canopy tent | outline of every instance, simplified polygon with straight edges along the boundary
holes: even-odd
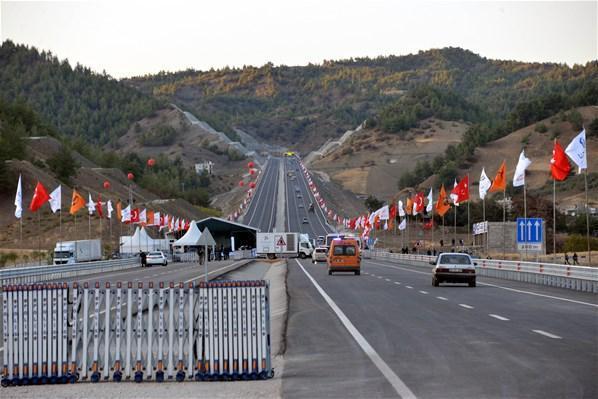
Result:
[[[189,228],[185,234],[179,239],[173,243],[173,247],[176,252],[185,252],[185,247],[197,247],[199,240],[201,236],[201,232],[198,227],[196,221],[191,221]]]
[[[158,250],[169,251],[169,239],[154,239],[149,235],[144,227],[136,227],[134,234],[131,236],[120,236],[120,253],[134,254],[141,251],[146,252]]]

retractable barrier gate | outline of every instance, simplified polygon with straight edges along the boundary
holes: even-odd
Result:
[[[157,381],[267,379],[274,375],[271,363],[270,342],[269,287],[266,281],[219,281],[196,284],[152,284],[134,283],[99,286],[56,284],[5,286],[2,293],[3,311],[3,350],[2,386],[90,381]]]

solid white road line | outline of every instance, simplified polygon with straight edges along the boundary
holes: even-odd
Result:
[[[562,339],[562,337],[546,332],[542,330],[531,330],[536,333],[550,338],[557,339]]]
[[[419,292],[422,294],[429,294],[427,293],[429,292],[425,291],[420,290]]]
[[[407,285],[406,284],[406,288],[411,289],[414,287]]]
[[[216,273],[224,269],[229,268],[239,263],[244,262],[242,261],[237,261],[239,262],[235,262],[227,266],[222,267],[214,270],[207,273],[209,275]],[[205,273],[203,273],[201,274],[188,280],[184,281],[184,283],[188,283],[199,279],[203,277],[205,277]]]
[[[416,398],[414,394],[379,355],[375,350],[357,329],[337,305],[308,272],[298,260],[295,261],[315,287],[320,294],[332,309],[345,327],[365,353],[381,372],[392,386],[400,397],[405,398]]]
[[[537,293],[503,286],[489,283],[480,282],[478,278],[477,284],[493,287],[510,291],[520,293],[541,297],[557,300],[565,301],[598,308],[598,304],[581,301],[560,297],[544,294]],[[431,275],[432,273],[413,270],[407,268],[389,265],[368,261],[367,263],[383,267],[393,268],[410,272],[415,273],[427,275]]]
[[[448,299],[444,297],[440,296],[437,296],[436,298],[444,301],[448,301]]]
[[[505,317],[499,315],[493,314],[489,314],[489,316],[502,321],[509,321],[509,319]]]
[[[471,309],[475,308],[474,307],[466,304],[460,304],[458,305],[464,308]]]

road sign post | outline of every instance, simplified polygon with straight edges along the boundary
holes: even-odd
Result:
[[[545,251],[544,241],[545,233],[545,227],[544,220],[540,218],[517,218],[517,244],[518,250],[522,251],[540,253],[544,253]]]
[[[210,232],[207,226],[202,233],[198,242],[198,245],[203,245],[204,247],[205,261],[204,265],[205,269],[205,273],[204,277],[206,284],[208,281],[208,259],[209,261],[208,252],[208,246],[215,247],[216,243]]]

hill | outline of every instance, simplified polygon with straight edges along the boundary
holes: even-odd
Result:
[[[480,113],[465,112],[459,117],[471,122],[479,122],[483,119],[500,120],[513,110],[517,104],[550,94],[571,95],[598,77],[598,65],[595,61],[582,66],[569,67],[565,65],[530,63],[486,59],[469,51],[458,48],[445,48],[397,57],[362,58],[334,61],[326,61],[322,64],[299,67],[265,65],[261,67],[225,68],[220,70],[200,71],[190,70],[131,78],[125,82],[145,93],[173,102],[190,111],[235,138],[235,128],[239,128],[267,141],[288,146],[306,152],[314,149],[368,119],[373,121],[405,96],[423,86],[433,86],[446,93],[444,99],[458,98],[485,111]],[[438,117],[446,119],[432,103]]]

